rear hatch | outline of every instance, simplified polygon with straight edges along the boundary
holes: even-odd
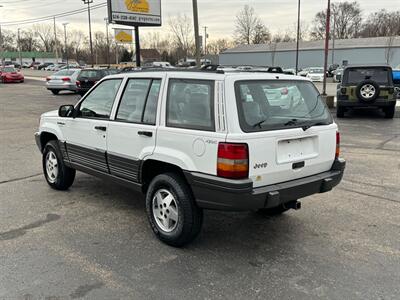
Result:
[[[97,81],[99,81],[103,76],[103,72],[100,70],[82,70],[78,78],[78,80],[80,84],[80,88],[88,90],[89,89],[93,87]]]
[[[240,128],[246,134],[228,134],[226,142],[235,143],[247,143],[249,151],[249,176],[253,181],[255,187],[280,183],[317,174],[330,170],[335,159],[337,127],[334,123],[329,111],[312,82],[301,80],[247,80],[235,82],[235,91],[239,117]],[[277,91],[281,90],[281,97],[277,97]]]

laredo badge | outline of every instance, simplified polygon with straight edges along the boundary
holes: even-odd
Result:
[[[127,9],[134,12],[145,13],[149,13],[149,4],[147,0],[125,0],[125,2]]]

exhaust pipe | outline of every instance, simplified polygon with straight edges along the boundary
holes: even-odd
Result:
[[[297,210],[301,209],[301,202],[297,201],[293,201],[283,204],[284,208],[288,209],[292,209]]]

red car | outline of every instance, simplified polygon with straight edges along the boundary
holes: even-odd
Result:
[[[9,83],[24,82],[24,75],[18,70],[13,67],[3,67],[5,68],[0,68],[0,76],[1,80],[0,81],[3,83]]]

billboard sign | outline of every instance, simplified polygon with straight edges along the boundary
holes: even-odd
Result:
[[[108,0],[108,7],[109,21],[110,23],[126,25],[131,26],[161,26],[161,0]]]
[[[131,44],[133,41],[133,39],[132,30],[128,29],[115,29],[115,41],[119,43],[127,43]]]

